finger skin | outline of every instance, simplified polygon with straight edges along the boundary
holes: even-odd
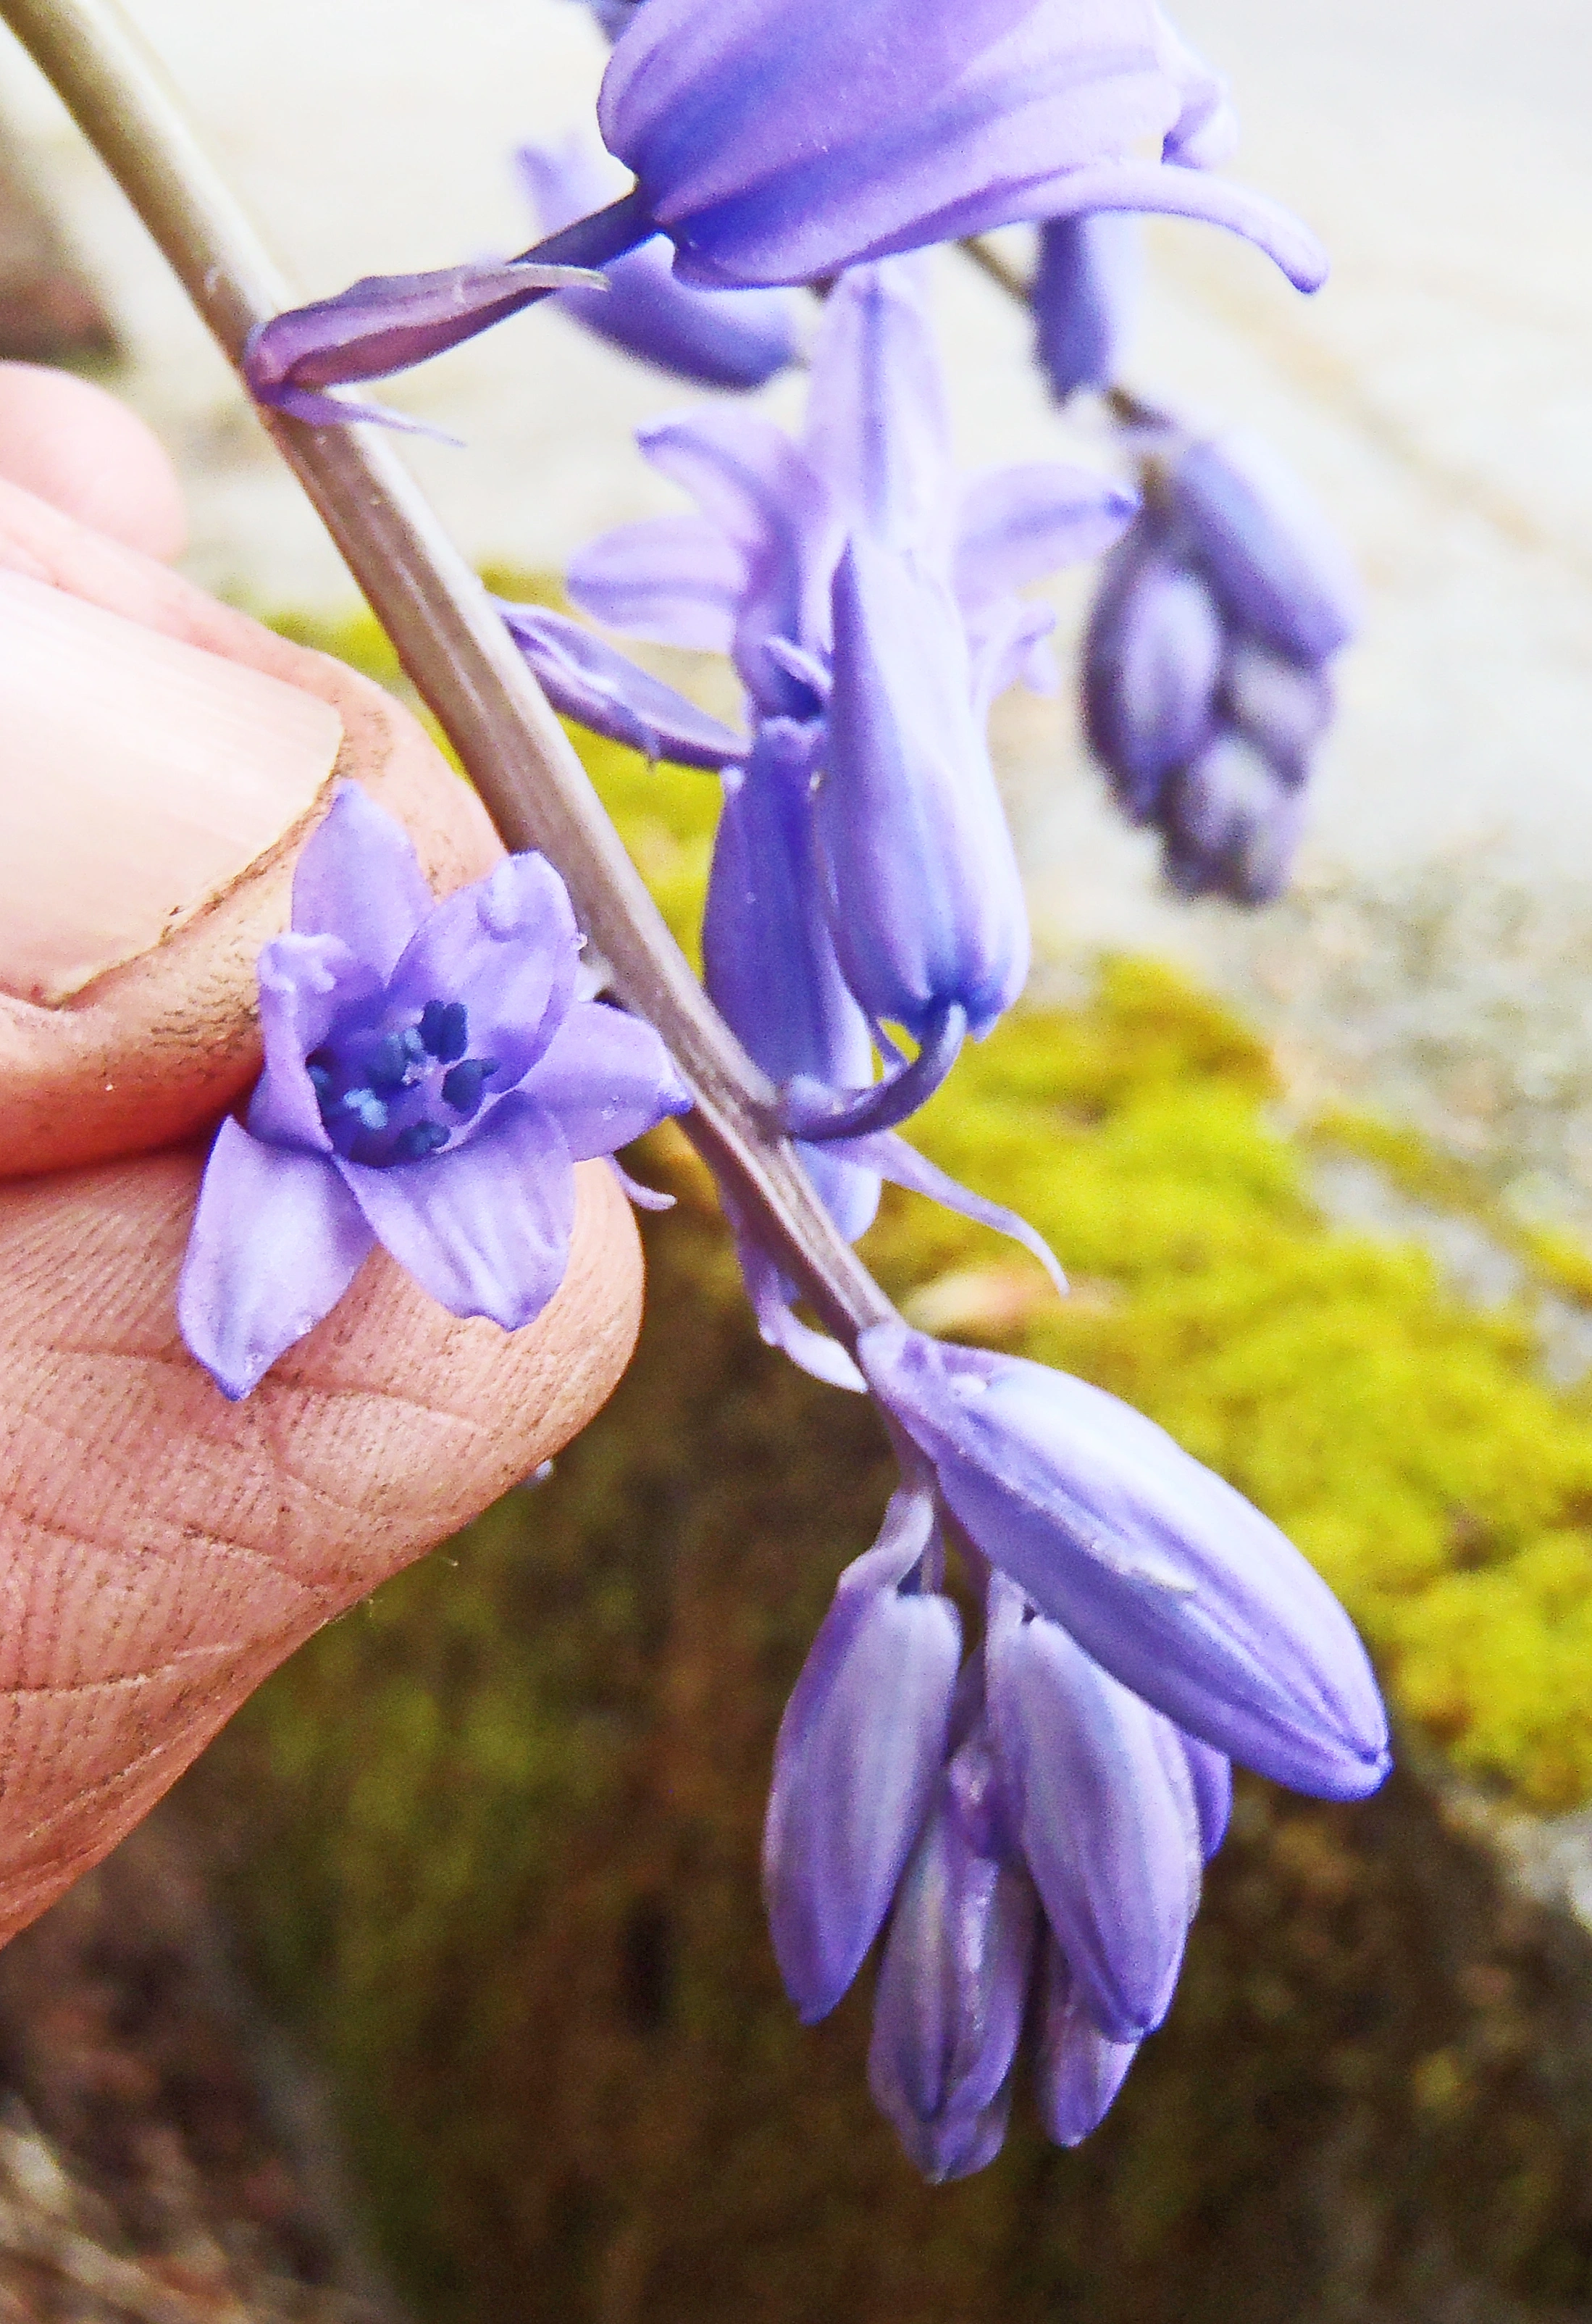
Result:
[[[260,1071],[255,966],[261,944],[288,925],[292,865],[319,807],[216,900],[154,949],[98,978],[62,1007],[47,1008],[0,994],[0,1179],[164,1146],[216,1120]],[[445,894],[487,872],[503,853],[483,808],[409,713],[381,688],[329,658],[289,643],[135,550],[97,533],[0,478],[0,563],[188,642],[262,670],[333,704],[344,720],[345,742],[335,774],[350,776],[409,827],[435,893]]]
[[[150,428],[118,399],[80,376],[49,366],[18,362],[0,362],[0,475],[100,532],[162,562],[178,557],[186,544],[187,524],[181,486],[170,456]]]
[[[228,1405],[181,1346],[174,1321],[174,1291],[201,1163],[179,1153],[0,1188],[0,1942],[34,1917],[137,1821],[262,1678],[312,1631],[457,1527],[565,1443],[604,1401],[629,1358],[640,1320],[641,1259],[629,1205],[604,1164],[580,1166],[574,1251],[565,1284],[538,1321],[516,1334],[446,1314],[378,1250],[342,1304],[240,1405]]]

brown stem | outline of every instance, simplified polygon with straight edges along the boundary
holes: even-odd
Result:
[[[568,740],[471,571],[386,439],[367,428],[319,429],[264,410],[261,418],[308,493],[417,687],[450,740],[510,849],[540,848],[557,866],[626,1004],[658,1028],[697,1097],[686,1130],[826,1323],[846,1342],[894,1311],[816,1199],[790,1146],[768,1127],[775,1093],[707,1001],[620,841]],[[235,368],[252,329],[292,302],[291,292],[193,135],[159,68],[116,0],[0,0],[0,14],[34,58],[123,189]]]

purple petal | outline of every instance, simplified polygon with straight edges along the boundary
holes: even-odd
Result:
[[[1230,155],[1238,139],[1238,122],[1229,98],[1228,82],[1198,57],[1157,8],[1163,64],[1178,91],[1179,113],[1164,138],[1162,160],[1182,167],[1206,169],[1218,166]]]
[[[497,1059],[493,1093],[513,1087],[542,1055],[570,1003],[576,973],[580,940],[566,892],[557,874],[540,854],[511,855],[488,875],[447,897],[428,914],[398,962],[389,983],[392,1006],[419,1012],[431,999],[463,1002],[468,1013],[470,1053]]]
[[[356,423],[377,425],[394,431],[419,436],[456,448],[463,448],[463,440],[451,431],[372,400],[350,396],[345,390],[324,391],[298,386],[288,383],[258,392],[257,401],[313,427],[343,426]]]
[[[178,1317],[185,1344],[232,1401],[248,1396],[279,1356],[321,1321],[347,1288],[375,1240],[329,1158],[267,1146],[229,1118],[221,1124],[205,1170],[178,1289]]]
[[[732,643],[737,669],[762,714],[809,718],[818,707],[808,692],[763,654],[763,640],[775,635],[821,651],[828,639],[827,589],[837,545],[825,492],[798,447],[769,420],[747,410],[718,409],[639,429],[637,441],[649,462],[688,492],[741,558],[744,576]]]
[[[866,1394],[866,1383],[842,1343],[802,1322],[793,1312],[797,1291],[747,1228],[721,1185],[720,1197],[734,1234],[738,1260],[761,1341],[780,1351],[811,1377],[833,1387]]]
[[[296,934],[335,936],[385,979],[434,902],[410,835],[401,823],[376,805],[356,783],[344,780],[336,786],[329,810],[306,844],[294,871],[291,926]]]
[[[1178,1738],[1190,1775],[1202,1858],[1208,1862],[1219,1849],[1227,1831],[1231,1811],[1233,1785],[1231,1764],[1226,1756],[1192,1736],[1180,1734]]]
[[[1078,1981],[1080,1995],[1093,2023],[1111,2042],[1136,2043],[1160,2024],[1171,2004],[1198,1886],[1199,1854],[1191,1845],[1195,1820],[1190,1778],[1181,1757],[1170,1762],[1158,1747],[1155,1729],[1172,1730],[1141,1699],[1111,1679],[1056,1623],[1024,1615],[1021,1594],[996,1577],[986,1649],[989,1721],[1021,1847],[1047,1916]]]
[[[247,343],[243,368],[257,400],[273,404],[285,389],[316,390],[398,373],[461,342],[557,289],[602,281],[589,270],[517,261],[457,265],[425,273],[363,278],[339,295],[280,315],[255,328]],[[358,416],[347,406],[336,405],[340,417]]]
[[[972,694],[975,718],[983,721],[993,701],[1011,685],[1020,683],[1037,695],[1049,697],[1059,692],[1059,677],[1048,641],[1055,624],[1055,609],[1045,603],[1013,597],[1002,598],[964,618],[972,665]]]
[[[1193,443],[1169,465],[1167,482],[1172,509],[1219,597],[1236,619],[1285,655],[1308,663],[1325,660],[1354,637],[1361,622],[1359,583],[1348,551],[1293,472],[1260,438],[1236,429],[1216,439]]]
[[[1013,2069],[1026,2007],[1038,1923],[1035,1895],[1024,1872],[980,1851],[967,1837],[967,1820],[955,1803],[955,1779],[989,1780],[969,1763],[989,1755],[977,1729],[960,1752],[901,1884],[876,1988],[868,2079],[874,2101],[893,2125],[908,2156],[933,2184],[967,2175],[991,2161],[1004,2136]]]
[[[979,8],[940,0],[889,0],[860,12],[834,0],[766,0],[727,14],[687,0],[649,0],[613,53],[598,109],[606,143],[637,172],[644,207],[676,244],[676,272],[699,284],[807,281],[859,263],[1013,221],[1109,208],[1163,210],[1211,219],[1256,239],[1305,288],[1320,282],[1325,264],[1315,239],[1274,204],[1185,169],[1126,159],[1146,138],[1178,137],[1191,102],[1185,70],[1169,51],[1165,25],[1114,0],[1025,0]]]
[[[573,1002],[546,1049],[521,1085],[523,1093],[557,1120],[573,1162],[610,1155],[646,1133],[666,1117],[689,1111],[693,1100],[654,1028],[622,1010],[601,1002]]]
[[[268,1143],[318,1153],[330,1153],[331,1148],[307,1068],[306,1058],[323,1046],[344,1012],[363,1012],[378,1005],[383,986],[381,974],[335,936],[290,933],[270,940],[262,947],[257,969],[265,1067],[252,1098],[247,1116],[250,1131]]]
[[[525,659],[556,708],[592,730],[641,752],[646,758],[715,771],[746,758],[749,743],[663,681],[645,672],[589,630],[548,608],[493,601]]]
[[[1302,826],[1304,804],[1297,789],[1278,777],[1267,761],[1239,737],[1219,732],[1191,764],[1170,779],[1155,816],[1166,833],[1166,873],[1184,895],[1219,892],[1241,905],[1256,906],[1275,900],[1285,887]]]
[[[814,354],[805,443],[807,457],[833,493],[846,522],[859,526],[884,546],[940,556],[950,521],[951,436],[941,361],[928,311],[926,277],[918,260],[899,260],[848,271],[826,301],[822,329]]]
[[[947,1208],[989,1226],[1021,1243],[1043,1266],[1060,1294],[1065,1296],[1068,1287],[1065,1276],[1048,1243],[1017,1212],[974,1194],[938,1168],[908,1142],[887,1132],[858,1139],[835,1141],[830,1150],[872,1169],[898,1186],[927,1196]]]
[[[954,567],[954,589],[964,610],[975,609],[1072,564],[1100,557],[1118,540],[1139,506],[1137,493],[1087,470],[1051,462],[994,468],[969,481],[960,506]]]
[[[824,775],[815,799],[815,827],[828,877],[835,948],[847,984],[868,1015],[881,1023],[899,1023],[918,1041],[947,1002],[962,1004],[975,1037],[982,1035],[1021,991],[1028,964],[1028,930],[1020,877],[982,733],[975,720],[965,635],[949,592],[934,575],[860,536],[851,541],[835,575],[833,674]]]
[[[902,1489],[893,1498],[876,1546],[845,1570],[787,1706],[778,1737],[763,1845],[764,1895],[780,1975],[805,2024],[813,2024],[830,2013],[848,1988],[879,1929],[940,1778],[960,1654],[961,1625],[951,1600],[928,1590],[903,1588],[930,1545],[934,1519],[931,1499]]]
[[[613,530],[578,551],[569,564],[566,583],[572,601],[594,620],[634,636],[687,649],[729,654],[733,643],[740,604],[749,586],[749,550],[732,544],[715,524],[698,515],[680,515],[646,521]]]
[[[1240,640],[1230,648],[1221,678],[1222,708],[1238,732],[1257,748],[1280,777],[1297,785],[1305,779],[1311,753],[1330,723],[1335,706],[1332,681],[1323,668],[1302,665],[1247,640]]]
[[[1207,587],[1196,575],[1168,558],[1153,537],[1139,534],[1124,542],[1108,565],[1086,636],[1083,659],[1083,703],[1088,737],[1126,814],[1138,822],[1155,815],[1167,776],[1200,749],[1212,730],[1224,642],[1220,616]]]
[[[1360,1640],[1326,1585],[1272,1523],[1140,1414],[1086,1383],[1023,1360],[946,1346],[893,1323],[874,1326],[860,1338],[857,1357],[873,1391],[933,1462],[949,1508],[981,1552],[1121,1683],[1210,1747],[1294,1788],[1329,1797],[1358,1798],[1377,1788],[1389,1766],[1385,1715]]]
[[[1046,2133],[1057,2144],[1070,2148],[1078,2145],[1096,2129],[1114,2100],[1138,2051],[1137,2042],[1117,2043],[1101,2034],[1084,2010],[1063,1954],[1053,1938],[1045,1940],[1041,1970],[1036,2079],[1041,2115]]]
[[[1035,352],[1054,396],[1063,402],[1081,388],[1109,388],[1117,377],[1137,308],[1142,275],[1142,244],[1136,220],[1131,214],[1108,210],[1052,219],[1041,227],[1038,263],[1029,298],[1035,327]]]
[[[814,843],[809,780],[818,732],[768,720],[760,724],[745,775],[728,778],[709,880],[703,935],[707,991],[753,1058],[778,1085],[803,1076],[841,1089],[865,1082],[872,1071],[872,1045],[866,1020],[837,967]]]
[[[554,1117],[516,1091],[510,1093],[483,1119],[472,1136],[438,1154],[379,1169],[341,1160],[336,1166],[373,1233],[430,1296],[457,1317],[483,1316],[511,1331],[534,1320],[557,1291],[566,1268],[574,1214],[574,1183],[569,1152]]]

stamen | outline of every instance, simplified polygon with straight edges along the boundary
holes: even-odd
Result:
[[[498,1070],[497,1060],[467,1058],[451,1067],[441,1083],[441,1094],[445,1102],[460,1115],[472,1116],[480,1106],[483,1083]]]
[[[422,1010],[418,1031],[427,1051],[440,1062],[450,1063],[464,1058],[468,1046],[468,1024],[466,1008],[461,1001],[428,1001]]]
[[[389,1032],[381,1037],[369,1055],[366,1065],[367,1077],[373,1089],[391,1091],[401,1088],[405,1084],[410,1061],[403,1037],[396,1032]]]
[[[369,1087],[351,1090],[345,1093],[340,1102],[345,1110],[355,1115],[363,1128],[371,1132],[387,1129],[389,1119],[389,1108]]]
[[[401,1036],[406,1056],[412,1065],[422,1065],[428,1055],[426,1046],[418,1028],[411,1027],[405,1029]]]
[[[450,1133],[445,1126],[428,1119],[422,1119],[405,1127],[399,1134],[395,1143],[396,1159],[410,1160],[423,1158],[448,1143]]]

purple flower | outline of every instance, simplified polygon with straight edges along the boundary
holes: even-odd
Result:
[[[331,1310],[378,1241],[449,1312],[519,1329],[544,1308],[566,1273],[574,1209],[573,1163],[614,1151],[690,1101],[655,1032],[613,1009],[574,999],[580,939],[562,883],[540,855],[517,855],[439,904],[433,902],[407,834],[352,783],[343,783],[300,857],[293,882],[292,932],[266,943],[259,964],[265,1066],[243,1123],[224,1121],[206,1168],[177,1298],[183,1339],[229,1398],[246,1397],[278,1357]]]
[[[976,2172],[992,2160],[1004,2137],[1039,1924],[1035,1890],[1006,1839],[998,1776],[981,1720],[953,1755],[897,1895],[877,1985],[869,2064],[870,2090],[920,2172],[934,2184]]]
[[[1214,729],[1225,639],[1219,610],[1201,577],[1167,554],[1154,529],[1140,524],[1108,561],[1084,643],[1082,685],[1086,732],[1125,813],[1136,824],[1155,818],[1168,776],[1194,755]]]
[[[960,1623],[953,1605],[927,1583],[923,1570],[934,1527],[931,1497],[902,1489],[894,1497],[876,1545],[844,1571],[780,1724],[764,1836],[764,1891],[775,1950],[787,1989],[805,2024],[826,2016],[848,1988],[882,1923],[941,1777],[960,1649]]]
[[[1023,1360],[938,1343],[896,1323],[873,1326],[858,1342],[858,1360],[871,1390],[933,1463],[947,1508],[981,1554],[1121,1684],[1205,1745],[1296,1789],[1330,1798],[1361,1798],[1381,1784],[1389,1765],[1385,1714],[1359,1638],[1324,1582],[1274,1525],[1142,1415],[1087,1383]]]
[[[573,290],[560,294],[561,308],[598,336],[658,368],[704,386],[744,390],[758,387],[793,361],[800,351],[799,309],[795,293],[756,290],[710,292],[695,290],[674,278],[669,244],[656,235],[606,268],[607,290]],[[560,146],[526,144],[516,152],[516,164],[546,234],[566,226],[624,192],[623,173],[594,138],[575,137]]]
[[[1117,2096],[1137,2052],[1137,2042],[1115,2042],[1101,2033],[1084,2007],[1065,1954],[1053,1937],[1045,1938],[1040,1971],[1035,2072],[1042,2120],[1049,2138],[1065,2148],[1078,2145],[1097,2128]]]
[[[1302,287],[1314,288],[1326,270],[1317,244],[1299,224],[1258,196],[1136,154],[1146,136],[1190,159],[1208,81],[1155,8],[1140,0],[880,0],[862,10],[840,0],[744,0],[704,9],[698,0],[647,0],[613,50],[598,106],[605,143],[635,173],[645,208],[675,244],[680,277],[704,285],[810,281],[867,260],[1008,223],[1106,209],[1163,210],[1224,224],[1256,240]]]
[[[1054,395],[1062,402],[1081,388],[1107,389],[1117,377],[1136,304],[1143,263],[1136,220],[1119,212],[1103,211],[1049,220],[1041,229],[1038,263],[1029,297],[1035,327],[1035,352]]]
[[[1185,895],[1219,893],[1242,905],[1265,903],[1283,890],[1303,823],[1302,794],[1313,751],[1332,717],[1333,692],[1326,664],[1356,631],[1358,588],[1344,549],[1289,470],[1262,446],[1241,435],[1196,440],[1157,414],[1147,418],[1146,509],[1109,561],[1088,630],[1083,672],[1084,718],[1091,744],[1129,818],[1162,830],[1167,878]]]
[[[1020,1592],[997,1576],[992,1584],[985,1656],[989,1720],[1014,1833],[1092,2024],[1113,2043],[1136,2043],[1160,2024],[1170,2004],[1200,1889],[1201,1835],[1189,1766],[1173,1725],[1105,1672],[1058,1624],[1035,1613]]]
[[[649,759],[715,770],[746,759],[749,743],[661,680],[641,670],[591,631],[548,608],[497,600],[497,610],[554,707],[594,731],[640,752]]]

